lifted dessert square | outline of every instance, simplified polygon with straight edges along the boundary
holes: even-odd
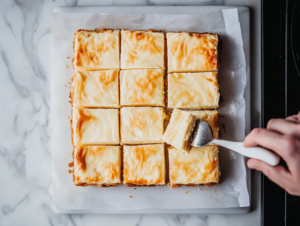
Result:
[[[176,109],[173,110],[170,121],[168,126],[165,132],[163,137],[163,141],[183,151],[188,152],[190,151],[190,141],[191,137],[196,121],[197,118],[193,115],[187,111],[183,111]]]

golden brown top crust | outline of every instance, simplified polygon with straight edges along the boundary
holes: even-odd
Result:
[[[212,109],[217,108],[219,104],[219,86],[218,82],[217,73],[213,72],[203,72],[201,73],[174,73],[168,75],[168,107],[175,108],[191,108]]]
[[[104,30],[102,29],[98,31],[79,30],[75,33],[74,42],[74,50],[75,54],[73,63],[76,70],[90,70],[113,69],[119,69],[119,30]]]
[[[119,107],[119,100],[118,77],[118,70],[103,70],[101,71],[76,71],[73,77],[72,88],[72,98],[74,106],[91,107],[115,107],[113,108]]]
[[[129,144],[132,143],[161,143],[163,134],[164,111],[162,108],[154,107],[123,107],[121,110],[121,142]]]
[[[199,184],[214,183],[218,183],[220,179],[220,172],[218,152],[218,147],[214,145],[210,145],[202,148],[192,148],[191,153],[186,153],[174,148],[169,148],[169,158],[170,176],[170,180],[171,184]]]
[[[121,97],[121,105],[127,105],[131,106],[135,105],[164,106],[163,85],[163,72],[158,69],[142,69],[140,70],[127,70],[121,71],[121,75],[120,80],[121,84],[120,89],[122,94]]]
[[[86,151],[83,146],[79,146],[81,147],[78,147],[76,154],[75,159],[78,165],[80,170],[85,171],[86,167],[84,159],[86,154]]]
[[[216,35],[195,33],[167,33],[168,47],[168,67],[169,72],[202,71],[212,71],[218,69],[218,36]]]
[[[117,146],[77,146],[75,149],[75,167],[74,172],[75,184],[87,183],[88,184],[107,184],[120,183],[121,168],[120,153],[120,148]]]
[[[91,120],[96,120],[96,117],[93,116],[87,113],[87,115],[84,110],[79,108],[78,110],[79,116],[78,120],[76,125],[77,131],[81,131],[81,128],[84,123]]]
[[[165,176],[164,153],[164,148],[163,143],[159,145],[151,145],[129,146],[124,146],[124,182],[127,184],[148,185],[155,184],[159,185],[165,183]]]
[[[153,68],[157,68],[164,69],[164,37],[163,33],[159,32],[145,31],[134,31],[122,30],[121,34],[122,38],[121,49],[122,47],[121,54],[121,69],[132,69]]]
[[[73,140],[75,145],[84,144],[119,144],[119,114],[117,109],[102,109],[78,108],[74,108],[72,112],[73,134]]]

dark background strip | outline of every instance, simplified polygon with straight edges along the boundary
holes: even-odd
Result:
[[[266,128],[268,121],[272,118],[284,118],[290,115],[297,114],[300,109],[300,1],[294,0],[285,0],[271,1],[263,0],[262,3],[262,61],[262,126]],[[290,195],[278,186],[271,182],[267,177],[262,176],[262,207],[263,215],[262,223],[266,226],[270,225],[275,226],[292,226],[300,225],[300,198]]]

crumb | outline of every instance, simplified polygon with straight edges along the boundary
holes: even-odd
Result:
[[[214,191],[217,192],[217,190]]]
[[[68,119],[70,119],[70,116],[68,116]]]
[[[190,192],[187,191],[184,193],[188,194]]]
[[[133,189],[136,190],[136,188]]]
[[[68,69],[68,65],[66,65],[67,70]]]
[[[69,173],[72,173],[72,170],[68,170]]]
[[[67,57],[68,60],[70,57]]]
[[[132,196],[129,196],[129,198],[132,198]]]
[[[208,197],[211,198],[213,196],[211,195]]]
[[[74,162],[70,162],[68,165],[69,167],[73,167],[74,166]]]
[[[198,188],[199,191],[202,189]]]

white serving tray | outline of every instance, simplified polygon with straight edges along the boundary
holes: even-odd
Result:
[[[127,14],[178,14],[193,15],[203,13],[207,13],[223,9],[238,8],[239,18],[241,26],[242,36],[244,45],[244,49],[247,65],[250,65],[250,13],[248,7],[240,6],[96,6],[92,7],[57,7],[52,11],[56,13],[76,12],[80,13],[84,12],[91,13],[104,13]],[[235,214],[239,213],[240,214],[249,212],[251,207],[229,208],[223,208],[179,209],[148,209],[136,210],[138,209],[130,210],[102,210],[100,214]],[[248,77],[245,89],[244,97],[246,102],[245,124],[245,133],[248,134],[251,128],[251,120],[250,103],[251,97],[250,80]],[[94,212],[90,210],[58,209],[54,204],[53,207],[54,212],[59,213],[79,214],[90,213],[99,213],[98,210]],[[251,174],[249,169],[247,167],[247,172],[248,190],[251,198]],[[250,74],[249,70],[247,74]]]

